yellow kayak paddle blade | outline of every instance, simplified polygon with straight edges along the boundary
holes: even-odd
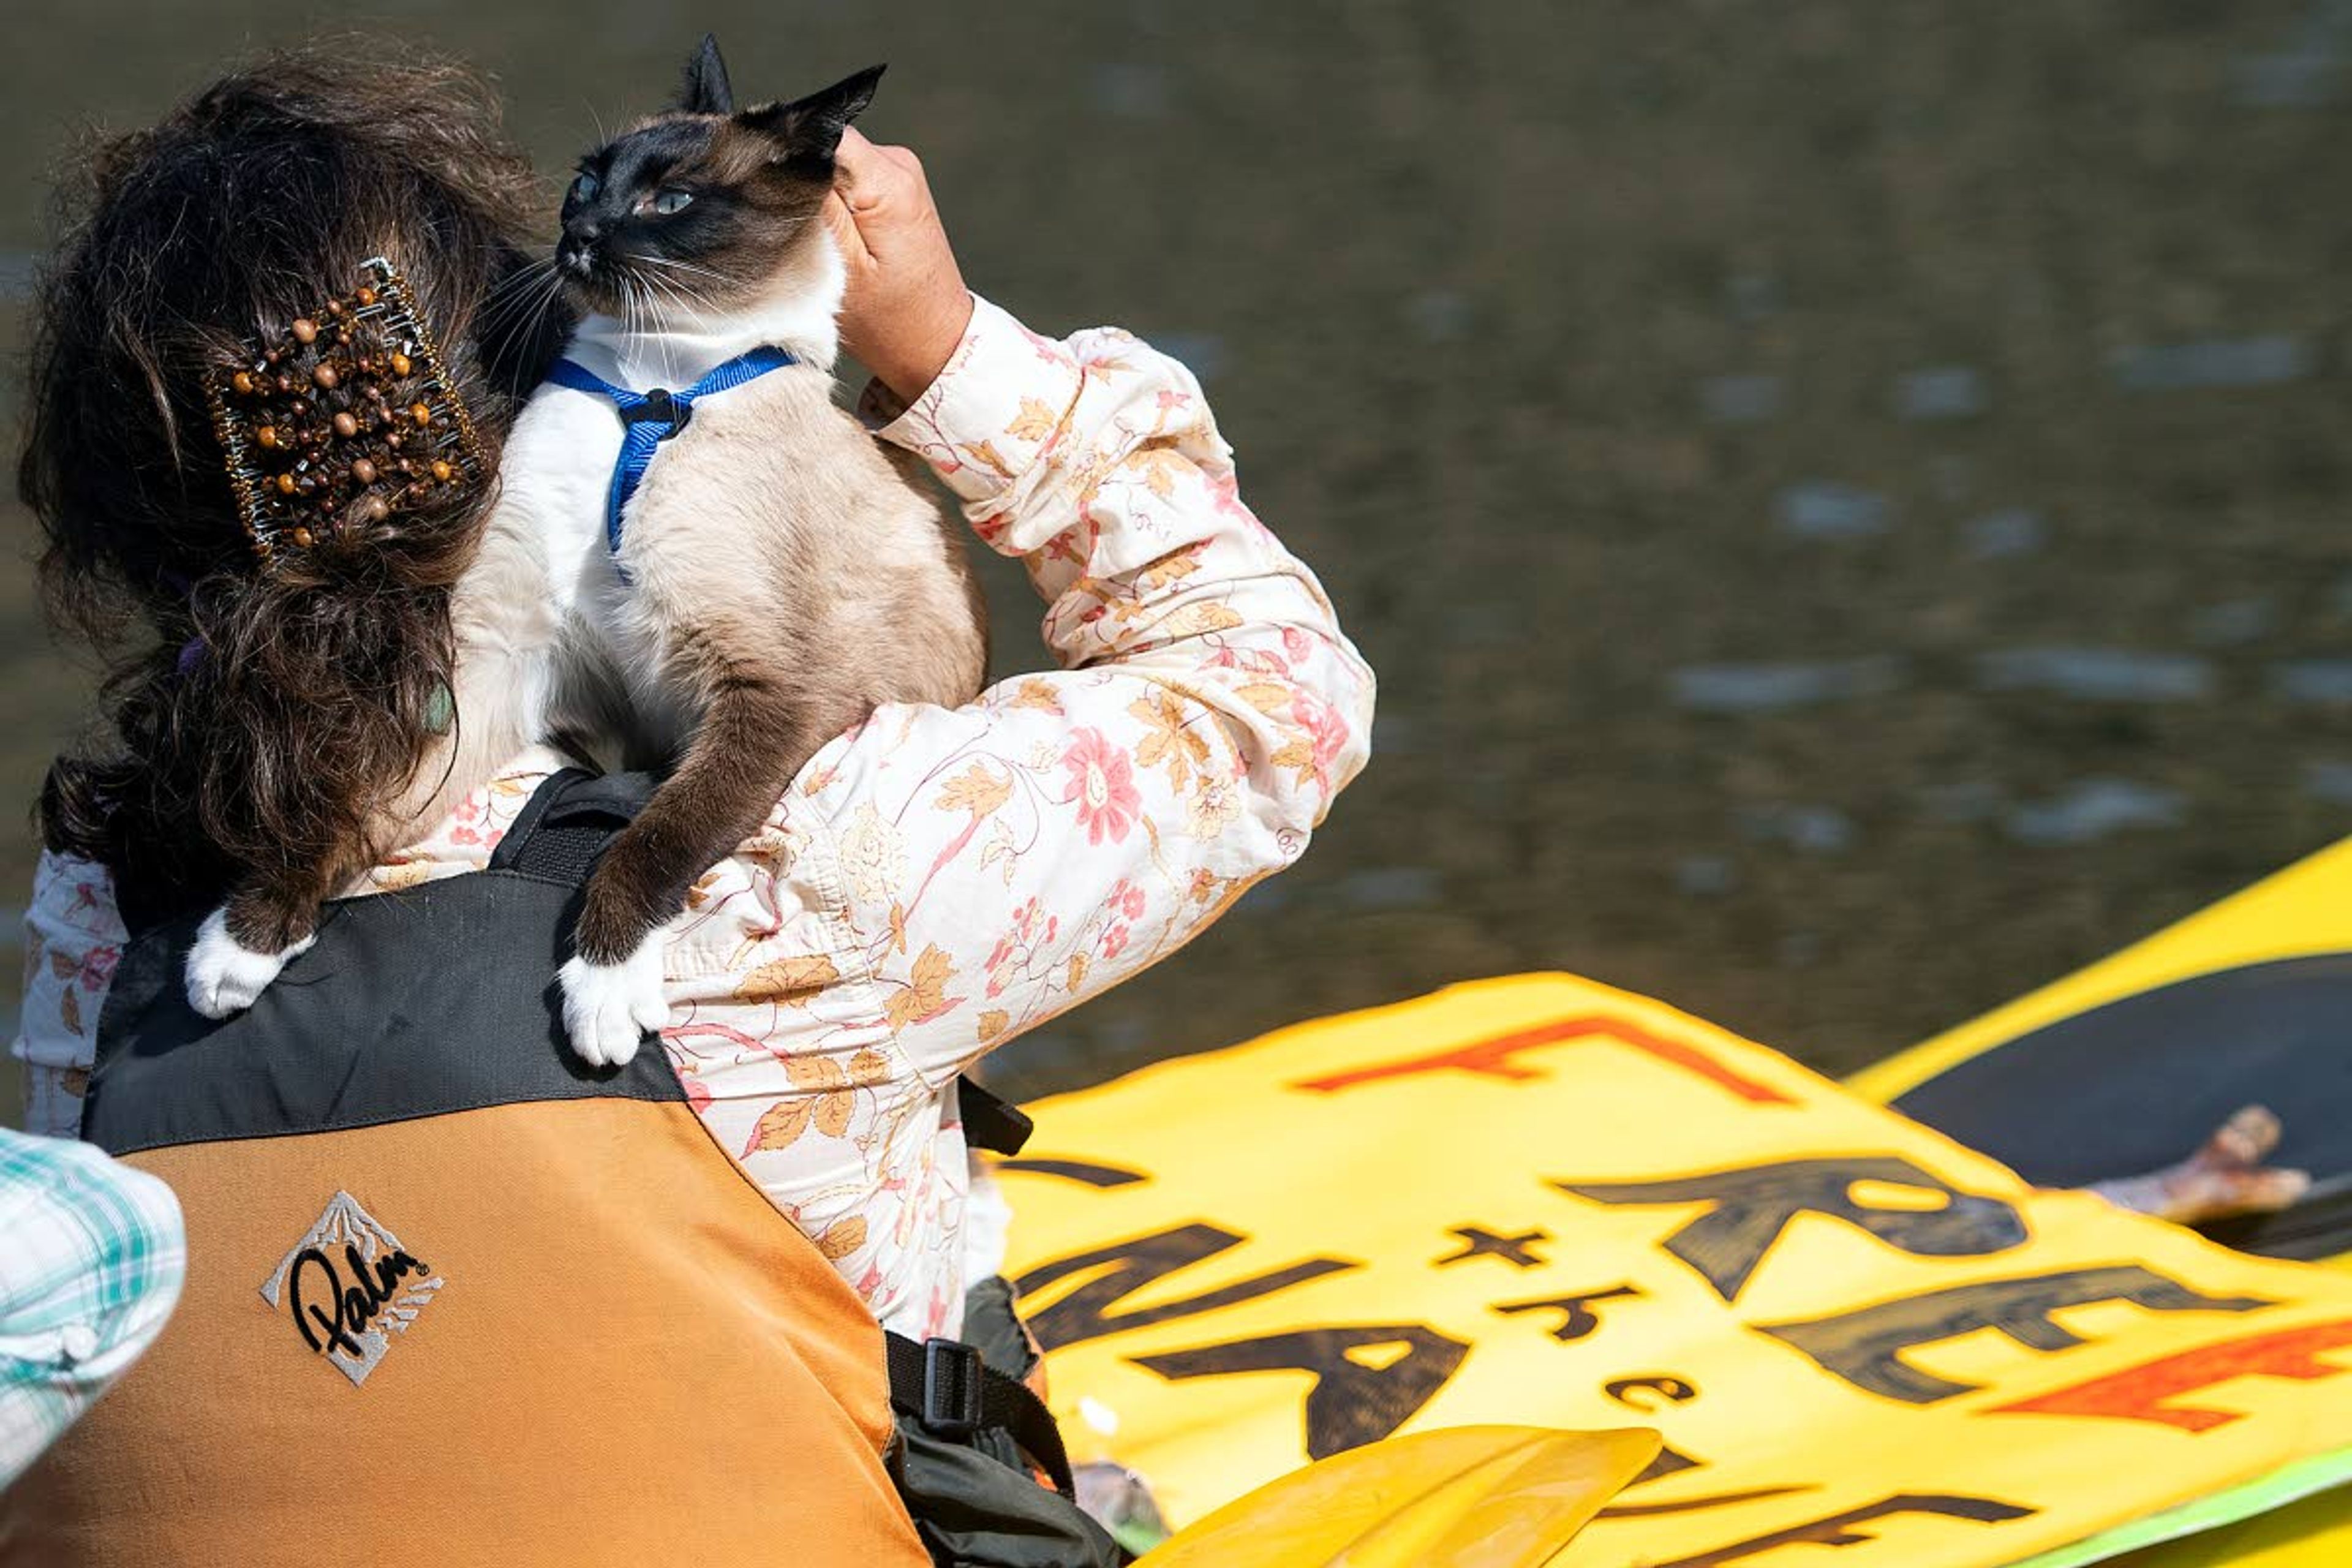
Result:
[[[1566,1548],[1583,1526],[1656,1457],[1662,1438],[1647,1428],[1575,1432],[1524,1426],[1478,1426],[1439,1429],[1390,1439],[1334,1456],[1251,1492],[1188,1528],[1140,1559],[1140,1568],[1545,1568]]]

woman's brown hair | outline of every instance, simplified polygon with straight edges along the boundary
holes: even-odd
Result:
[[[473,558],[491,487],[478,486],[457,504],[396,507],[373,524],[262,560],[242,525],[207,409],[205,382],[358,281],[366,258],[385,255],[405,274],[421,316],[439,338],[449,380],[493,453],[550,353],[562,322],[521,299],[538,203],[528,163],[504,138],[488,84],[461,68],[377,45],[270,55],[210,86],[154,127],[102,142],[65,195],[62,239],[41,285],[20,489],[44,527],[43,583],[55,618],[90,639],[106,661],[103,738],[52,765],[40,802],[44,840],[174,900],[215,896],[232,884],[276,884],[289,910],[316,903],[370,851],[370,828],[412,782],[436,723],[446,723],[450,589]]]

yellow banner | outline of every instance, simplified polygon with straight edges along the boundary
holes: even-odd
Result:
[[[1394,1007],[1320,1021],[1041,1104],[1033,1149],[1005,1168],[1024,1309],[1049,1352],[1055,1407],[1073,1438],[1137,1468],[1180,1525],[1307,1462],[1397,1433],[1477,1424],[1657,1427],[1667,1448],[1559,1560],[1570,1568],[1803,1564],[1836,1545],[1838,1568],[1978,1568],[2017,1562],[2303,1460],[2312,1485],[2352,1466],[2352,1279],[2321,1269],[2243,1257],[2081,1194],[2032,1191],[2002,1168],[1755,1046],[1657,1003],[1562,975],[1469,984]]]

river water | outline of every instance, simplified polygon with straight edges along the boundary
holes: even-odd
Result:
[[[2344,276],[2352,258],[2352,0],[2123,0],[1414,5],[1406,0],[1060,0],[997,6],[594,3],[379,8],[362,49],[391,73],[421,45],[463,51],[499,73],[520,134],[551,168],[668,87],[699,30],[717,28],[744,93],[801,91],[879,58],[893,66],[866,128],[923,153],[974,284],[1048,331],[1117,321],[1180,354],[1204,378],[1257,510],[1318,567],[1384,683],[1376,760],[1304,861],[1162,969],[1007,1049],[1007,1081],[1034,1091],[1477,974],[1559,967],[1643,989],[1841,1071],[2058,974],[2352,829],[2352,363]],[[135,124],[247,45],[355,25],[343,7],[83,0],[0,58],[0,116],[16,159],[0,181],[0,329],[10,422],[21,401],[22,304],[44,235],[45,175],[81,121]],[[0,577],[0,791],[21,801],[86,712],[88,673],[47,640],[22,566]],[[990,579],[1006,668],[1034,658],[1035,609],[1013,572]],[[0,879],[26,886],[31,835],[12,816]],[[28,522],[7,510],[0,527],[20,560]]]

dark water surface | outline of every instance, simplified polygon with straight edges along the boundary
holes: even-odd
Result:
[[[1654,994],[1841,1071],[2069,969],[2352,829],[2352,366],[2345,279],[2352,260],[2352,0],[1785,0],[1770,5],[1066,0],[992,6],[599,3],[377,7],[370,26],[471,55],[503,79],[517,131],[553,171],[607,125],[665,95],[693,37],[715,26],[744,93],[803,90],[878,58],[893,66],[867,129],[922,152],[974,284],[1048,331],[1117,321],[1182,355],[1204,376],[1259,512],[1318,568],[1384,684],[1376,759],[1307,859],[1178,960],[1006,1051],[1013,1087],[1032,1091],[1474,975],[1559,966]],[[0,324],[10,426],[21,402],[22,300],[43,234],[44,176],[79,120],[135,124],[244,47],[356,24],[341,6],[85,3],[50,9],[0,58]],[[88,675],[47,641],[21,565],[0,585],[0,794],[22,801],[86,710]],[[1025,587],[1011,572],[991,578],[1004,662],[1036,646]],[[0,837],[0,882],[26,887],[33,849],[22,826]],[[6,512],[12,562],[29,530]]]

